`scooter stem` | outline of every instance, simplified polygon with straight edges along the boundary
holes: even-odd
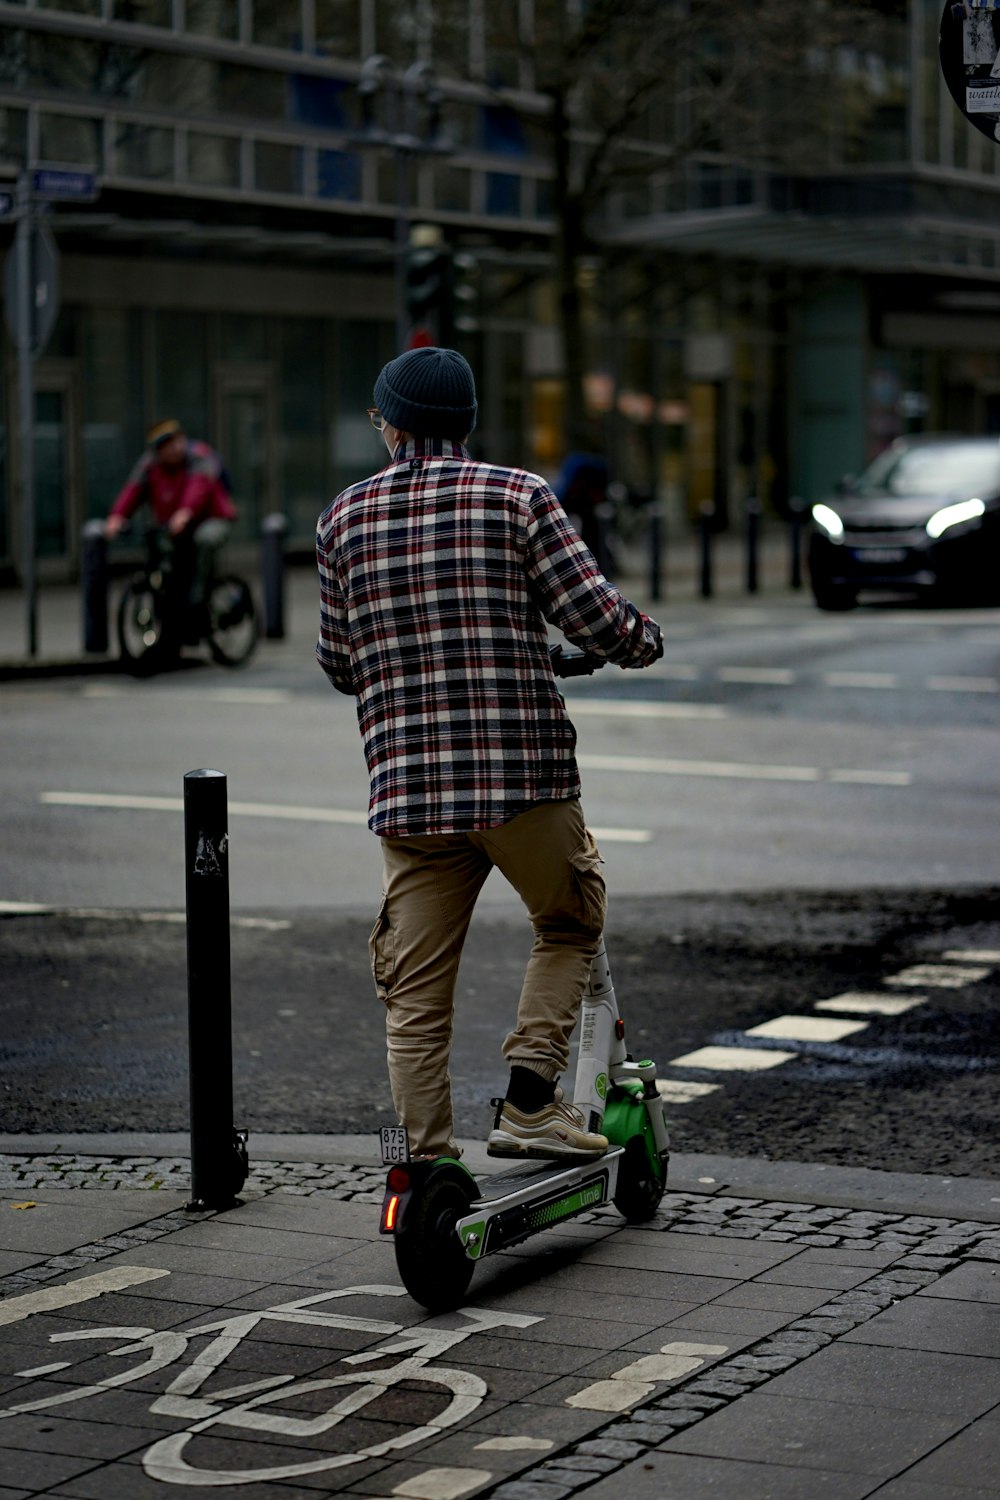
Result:
[[[603,939],[591,963],[587,986],[583,996],[580,1021],[580,1040],[573,1102],[583,1113],[590,1131],[599,1133],[606,1105],[610,1070],[626,1060],[623,1025],[612,981]]]

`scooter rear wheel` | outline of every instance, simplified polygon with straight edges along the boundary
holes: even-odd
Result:
[[[473,1183],[463,1170],[457,1167],[432,1172],[410,1206],[405,1226],[394,1235],[397,1268],[404,1286],[413,1299],[432,1312],[442,1312],[460,1306],[474,1271],[474,1263],[467,1256],[455,1232],[455,1224],[465,1213],[473,1200]]]

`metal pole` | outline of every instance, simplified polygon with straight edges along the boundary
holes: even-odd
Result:
[[[89,653],[107,653],[109,644],[108,619],[108,587],[107,544],[103,520],[92,519],[86,522],[82,530],[81,565],[81,586],[83,649]]]
[[[760,519],[760,506],[756,498],[751,497],[746,502],[746,592],[755,594],[758,590],[758,562]]]
[[[649,516],[650,580],[650,597],[655,603],[662,599],[662,570],[663,520],[662,508],[657,502],[650,507]]]
[[[233,1128],[227,785],[224,773],[205,768],[184,775],[185,866],[186,886],[192,1200],[187,1206],[191,1212],[232,1207],[247,1175],[246,1133]]]
[[[700,593],[703,598],[711,598],[713,591],[713,569],[712,546],[715,516],[715,506],[707,500],[701,504],[699,515],[701,566]]]
[[[790,585],[793,590],[800,590],[803,584],[802,569],[802,533],[805,516],[805,507],[800,497],[793,496],[790,501],[790,526],[789,530],[790,552]]]
[[[288,520],[282,513],[272,513],[265,517],[261,523],[262,541],[262,570],[265,634],[267,639],[285,639],[285,542],[288,530]]]
[[[38,654],[35,489],[33,432],[34,422],[34,389],[32,344],[34,279],[32,272],[32,247],[33,223],[28,173],[22,173],[18,180],[18,221],[15,246],[17,277],[17,340],[19,387],[19,438],[22,490],[22,567],[25,595],[27,654],[33,658]]]

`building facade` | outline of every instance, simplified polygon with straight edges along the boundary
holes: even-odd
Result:
[[[59,249],[60,314],[33,371],[37,551],[43,577],[73,574],[83,521],[106,511],[156,419],[172,415],[223,452],[241,511],[239,538],[252,542],[266,513],[285,512],[295,546],[309,547],[318,513],[336,491],[380,462],[365,414],[377,369],[399,347],[400,270],[412,224],[429,225],[473,262],[472,305],[457,340],[476,365],[483,399],[476,450],[553,475],[563,458],[564,358],[552,249],[557,233],[554,161],[541,46],[554,10],[580,21],[581,0],[150,0],[0,0],[0,185],[40,163],[79,168],[95,177],[94,201],[39,205]],[[777,74],[760,77],[753,118],[768,125],[752,138],[742,121],[720,117],[716,134],[686,132],[674,97],[655,98],[633,129],[640,169],[595,201],[577,271],[585,328],[585,389],[593,436],[622,482],[664,501],[675,526],[709,503],[733,523],[751,494],[779,515],[794,494],[812,500],[901,431],[922,426],[1000,432],[1000,148],[962,119],[940,77],[935,0],[857,6],[866,21],[854,43],[826,29],[827,4],[798,6],[797,103]],[[21,556],[17,351],[6,333],[0,373],[0,577],[17,578]],[[13,243],[11,219],[0,221],[0,243]]]

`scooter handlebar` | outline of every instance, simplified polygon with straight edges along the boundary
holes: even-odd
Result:
[[[554,673],[557,677],[562,678],[590,675],[605,665],[604,659],[585,651],[556,644],[550,647],[550,659]]]

